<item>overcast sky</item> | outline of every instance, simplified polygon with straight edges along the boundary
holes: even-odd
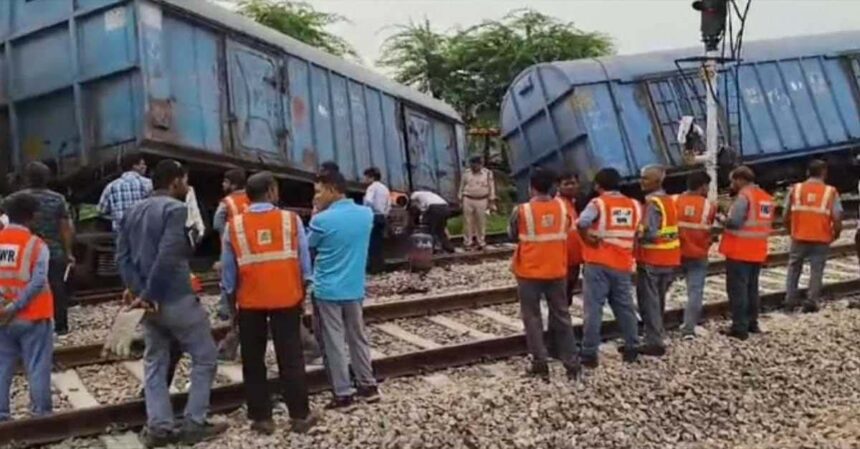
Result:
[[[343,37],[355,47],[365,64],[372,66],[379,56],[379,48],[385,37],[392,33],[390,26],[428,19],[439,30],[470,26],[487,19],[498,19],[511,10],[528,7],[560,19],[573,22],[582,30],[604,32],[613,38],[618,53],[634,53],[699,45],[698,17],[690,6],[691,0],[391,0],[309,0],[310,4],[322,11],[338,13],[351,21],[331,27],[331,31]],[[752,0],[745,36],[747,40],[860,29],[860,0]]]

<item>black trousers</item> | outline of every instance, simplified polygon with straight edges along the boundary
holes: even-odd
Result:
[[[64,280],[65,272],[67,265],[65,258],[58,258],[58,260],[51,260],[49,263],[48,280],[54,301],[54,321],[55,331],[59,333],[64,333],[69,331],[68,318],[68,311],[69,295],[67,286]]]
[[[304,419],[308,417],[310,410],[300,329],[302,312],[301,306],[286,309],[256,310],[239,309],[238,316],[240,346],[241,350],[245,391],[249,418],[254,421],[267,420],[272,418],[272,405],[265,363],[265,358],[268,334],[271,333],[277,360],[282,393],[292,419]]]
[[[442,204],[429,205],[424,215],[425,222],[429,228],[431,234],[435,240],[445,252],[454,253],[454,247],[447,237],[446,231],[447,221],[450,215],[450,210],[448,205]]]
[[[580,265],[571,265],[568,269],[567,283],[566,288],[566,294],[568,305],[572,305],[572,299],[574,291],[579,283],[580,272],[581,270]]]
[[[732,327],[733,332],[745,334],[752,328],[757,326],[760,306],[759,293],[759,278],[762,264],[726,259],[726,286],[731,309]]]
[[[383,250],[383,245],[386,217],[380,214],[375,214],[374,217],[372,230],[370,238],[367,271],[372,274],[379,273],[384,270],[385,262]]]

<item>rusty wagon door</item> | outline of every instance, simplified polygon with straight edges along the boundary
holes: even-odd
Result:
[[[240,157],[257,159],[280,161],[285,161],[285,145],[287,133],[284,117],[283,98],[287,89],[282,64],[278,58],[236,42],[230,41],[227,46],[227,67],[230,95],[231,130],[234,148]]]

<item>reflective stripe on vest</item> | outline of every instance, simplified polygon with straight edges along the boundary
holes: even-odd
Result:
[[[830,206],[831,200],[835,192],[834,188],[830,186],[825,186],[825,192],[824,197],[820,204],[815,206],[804,205],[803,202],[802,193],[804,183],[797,183],[793,188],[792,202],[791,207],[792,211],[803,212],[807,212],[829,216],[831,215],[832,209]]]
[[[731,229],[725,229],[724,233],[735,236],[744,238],[767,239],[771,232],[774,203],[771,201],[755,201],[746,194],[748,205],[748,210],[746,218],[740,229],[735,230]],[[763,221],[756,220],[759,215],[759,211],[755,210],[757,205],[759,209],[763,206],[769,206],[771,218]],[[749,228],[765,228],[767,229],[752,230]]]
[[[257,254],[252,254],[248,238],[245,231],[244,220],[244,215],[239,215],[234,218],[233,223],[235,230],[239,248],[239,254],[237,254],[237,263],[239,267],[257,263],[295,259],[298,257],[297,251],[292,249],[292,222],[291,213],[286,211],[281,211],[282,228],[283,236],[283,248],[280,250],[264,252]]]
[[[236,204],[231,195],[227,195],[224,199],[226,205],[228,209],[228,214],[231,218],[232,217],[239,215],[239,212]]]
[[[679,212],[678,217],[678,228],[697,230],[705,230],[709,231],[711,228],[709,221],[712,205],[710,201],[706,200],[703,203],[701,216],[698,222],[694,222],[684,221],[685,215]],[[673,200],[677,201],[679,195],[674,195]]]
[[[567,233],[569,226],[567,222],[568,212],[564,201],[556,198],[555,201],[560,205],[562,213],[560,229],[558,233],[536,235],[536,229],[534,217],[530,203],[526,203],[522,204],[524,214],[526,221],[526,234],[519,234],[518,237],[521,242],[539,242],[562,241],[566,241],[568,236]]]
[[[652,197],[648,200],[660,209],[662,219],[661,226],[657,234],[657,239],[665,239],[670,241],[659,243],[642,243],[641,247],[645,249],[675,249],[680,248],[680,239],[678,233],[678,226],[669,226],[667,222],[668,216],[663,202],[658,197]]]
[[[18,270],[16,271],[7,271],[9,270],[0,271],[0,280],[14,279],[24,282],[29,282],[31,277],[31,269],[33,262],[33,255],[39,240],[36,235],[30,237],[24,248],[22,261]]]
[[[596,198],[595,202],[599,210],[598,227],[595,235],[605,243],[627,249],[632,249],[634,246],[634,241],[636,233],[635,226],[628,230],[607,230],[607,224],[609,219],[608,212],[605,202],[600,198]],[[641,214],[641,207],[638,202],[632,201],[635,211],[635,216],[640,218]],[[629,217],[633,220],[635,217]]]

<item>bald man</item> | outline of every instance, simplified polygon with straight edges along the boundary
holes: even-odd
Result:
[[[663,187],[666,171],[661,165],[650,165],[641,171],[640,187],[646,195],[644,216],[640,230],[636,254],[637,260],[637,299],[645,331],[645,341],[639,352],[644,355],[661,356],[665,354],[663,315],[665,308],[665,297],[681,262],[680,242],[677,224],[677,213],[674,200],[664,191]]]

